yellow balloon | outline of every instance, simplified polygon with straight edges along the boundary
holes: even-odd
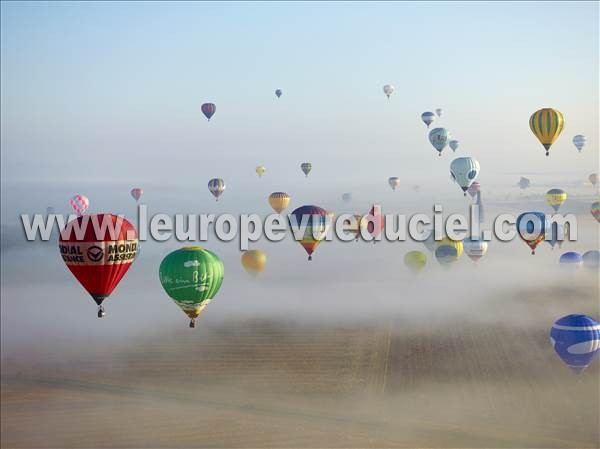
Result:
[[[256,172],[259,176],[260,178],[266,172],[266,168],[262,165],[258,165],[255,170]]]
[[[545,199],[548,204],[557,212],[562,204],[566,201],[567,197],[567,193],[561,189],[550,189],[545,195]]]
[[[268,201],[271,207],[278,213],[280,213],[288,207],[291,199],[287,193],[283,192],[274,192],[268,197]]]
[[[440,247],[450,245],[448,246],[452,246],[456,249],[457,257],[457,258],[461,256],[463,253],[463,244],[461,240],[455,241],[447,237],[443,237],[440,241],[436,241],[435,244],[435,249],[438,249]]]
[[[263,251],[259,250],[248,250],[243,253],[241,259],[242,265],[247,272],[252,275],[257,275],[263,271],[266,264],[267,259],[266,255]]]
[[[425,266],[427,261],[427,257],[423,252],[419,251],[411,251],[405,254],[404,261],[405,265],[412,271],[416,273],[420,272]]]
[[[559,137],[564,127],[564,118],[561,112],[555,109],[549,108],[542,108],[531,115],[529,123],[532,131],[546,150],[546,156],[548,156],[550,147]]]

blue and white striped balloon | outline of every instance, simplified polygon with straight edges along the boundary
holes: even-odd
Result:
[[[564,363],[576,373],[580,373],[591,364],[600,351],[600,324],[589,316],[576,314],[572,314],[563,317],[556,321],[552,327],[550,333],[550,340],[554,349]]]
[[[583,260],[581,255],[579,253],[575,252],[564,252],[560,257],[559,261],[561,265],[566,265],[570,266],[579,267],[583,264]]]

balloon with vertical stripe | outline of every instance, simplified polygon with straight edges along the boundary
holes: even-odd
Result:
[[[560,135],[564,127],[564,118],[561,112],[555,109],[549,108],[544,108],[537,111],[531,115],[529,123],[533,133],[544,147],[546,151],[546,156],[548,156],[550,147],[554,144]]]

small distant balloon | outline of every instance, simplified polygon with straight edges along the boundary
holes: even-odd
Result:
[[[397,177],[391,177],[388,179],[388,183],[392,189],[393,190],[395,191],[398,186],[399,188],[400,183],[400,179]]]
[[[351,202],[352,200],[352,194],[350,193],[343,193],[342,196],[342,200],[346,202]]]
[[[573,143],[579,152],[581,152],[586,143],[586,137],[583,135],[577,135],[573,137]]]
[[[258,174],[259,178],[266,172],[266,167],[265,167],[262,165],[258,165],[255,170],[256,173]]]
[[[450,140],[448,143],[449,146],[453,151],[454,152],[459,148],[460,144],[458,140]]]
[[[306,223],[306,227],[303,235],[298,242],[304,249],[308,255],[308,260],[312,261],[312,255],[320,243],[324,240],[330,225],[331,221],[326,210],[317,206],[311,205],[305,205],[294,210],[289,216],[290,226],[298,229]]]
[[[141,188],[133,188],[130,193],[131,193],[131,196],[137,201],[135,202],[139,201],[143,194],[143,189]]]
[[[475,180],[467,190],[467,193],[473,198],[475,198],[480,191],[480,183],[476,181]]]
[[[422,121],[426,124],[427,128],[435,121],[436,115],[432,112],[427,111],[427,112],[422,113],[421,116]]]
[[[216,199],[217,202],[219,198],[222,195],[226,188],[226,185],[223,179],[218,178],[214,178],[210,180],[208,184],[208,188],[210,192]]]
[[[596,270],[597,271],[600,266],[600,250],[589,250],[582,255],[583,264],[585,268],[592,270]]]
[[[596,186],[598,182],[598,175],[597,173],[593,173],[589,175],[588,179],[593,186]]]
[[[438,108],[434,110],[436,111],[435,112],[438,117],[442,117],[441,116],[443,112],[443,109],[442,108]]]
[[[242,253],[241,260],[242,265],[246,272],[251,275],[256,276],[262,272],[266,264],[267,256],[263,251],[259,250],[247,250]]]
[[[277,98],[280,98],[281,97],[283,92],[282,91],[281,89],[276,89],[275,91],[275,96],[276,94]]]
[[[411,251],[406,253],[404,259],[405,264],[413,273],[417,273],[423,270],[427,262],[427,258],[426,254],[420,251]]]
[[[548,191],[545,195],[545,199],[548,204],[557,212],[561,206],[566,201],[567,197],[567,193],[561,189],[555,188]]]
[[[305,162],[301,164],[301,169],[307,178],[309,176],[307,175],[311,172],[312,168],[312,164],[308,162]]]
[[[600,201],[595,201],[597,202],[592,203],[590,212],[596,220],[600,223]]]
[[[562,265],[566,265],[580,267],[583,263],[583,259],[582,257],[579,253],[575,252],[565,252],[560,256],[559,263]]]
[[[89,207],[89,200],[85,195],[76,194],[71,198],[69,202],[72,208],[78,216],[82,216],[86,211]]]
[[[592,318],[588,316],[579,314],[573,314],[562,317],[555,322],[550,331],[550,341],[554,349],[563,362],[578,375],[590,365],[600,352],[600,324]]]
[[[383,91],[388,98],[388,100],[393,93],[394,93],[395,89],[396,88],[392,85],[391,85],[388,84],[383,86]]]
[[[488,245],[486,241],[479,239],[471,239],[470,237],[463,240],[464,250],[467,255],[472,261],[477,262],[487,253]]]
[[[540,212],[524,212],[517,217],[516,223],[517,231],[524,242],[530,247],[532,256],[533,254],[534,256],[536,247],[544,240],[546,228],[546,218],[544,213]]]
[[[519,186],[521,190],[524,190],[530,187],[531,183],[531,182],[528,178],[522,177],[521,177],[517,185]]]
[[[216,111],[216,105],[212,103],[206,103],[202,104],[201,109],[203,113],[207,119],[209,121]]]
[[[291,200],[290,196],[284,192],[274,192],[268,196],[268,201],[271,207],[279,214],[288,207]]]

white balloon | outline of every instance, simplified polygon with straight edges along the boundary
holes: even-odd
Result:
[[[461,188],[466,196],[466,192],[478,175],[480,170],[480,166],[477,160],[471,157],[463,157],[452,160],[450,170],[452,178]]]

